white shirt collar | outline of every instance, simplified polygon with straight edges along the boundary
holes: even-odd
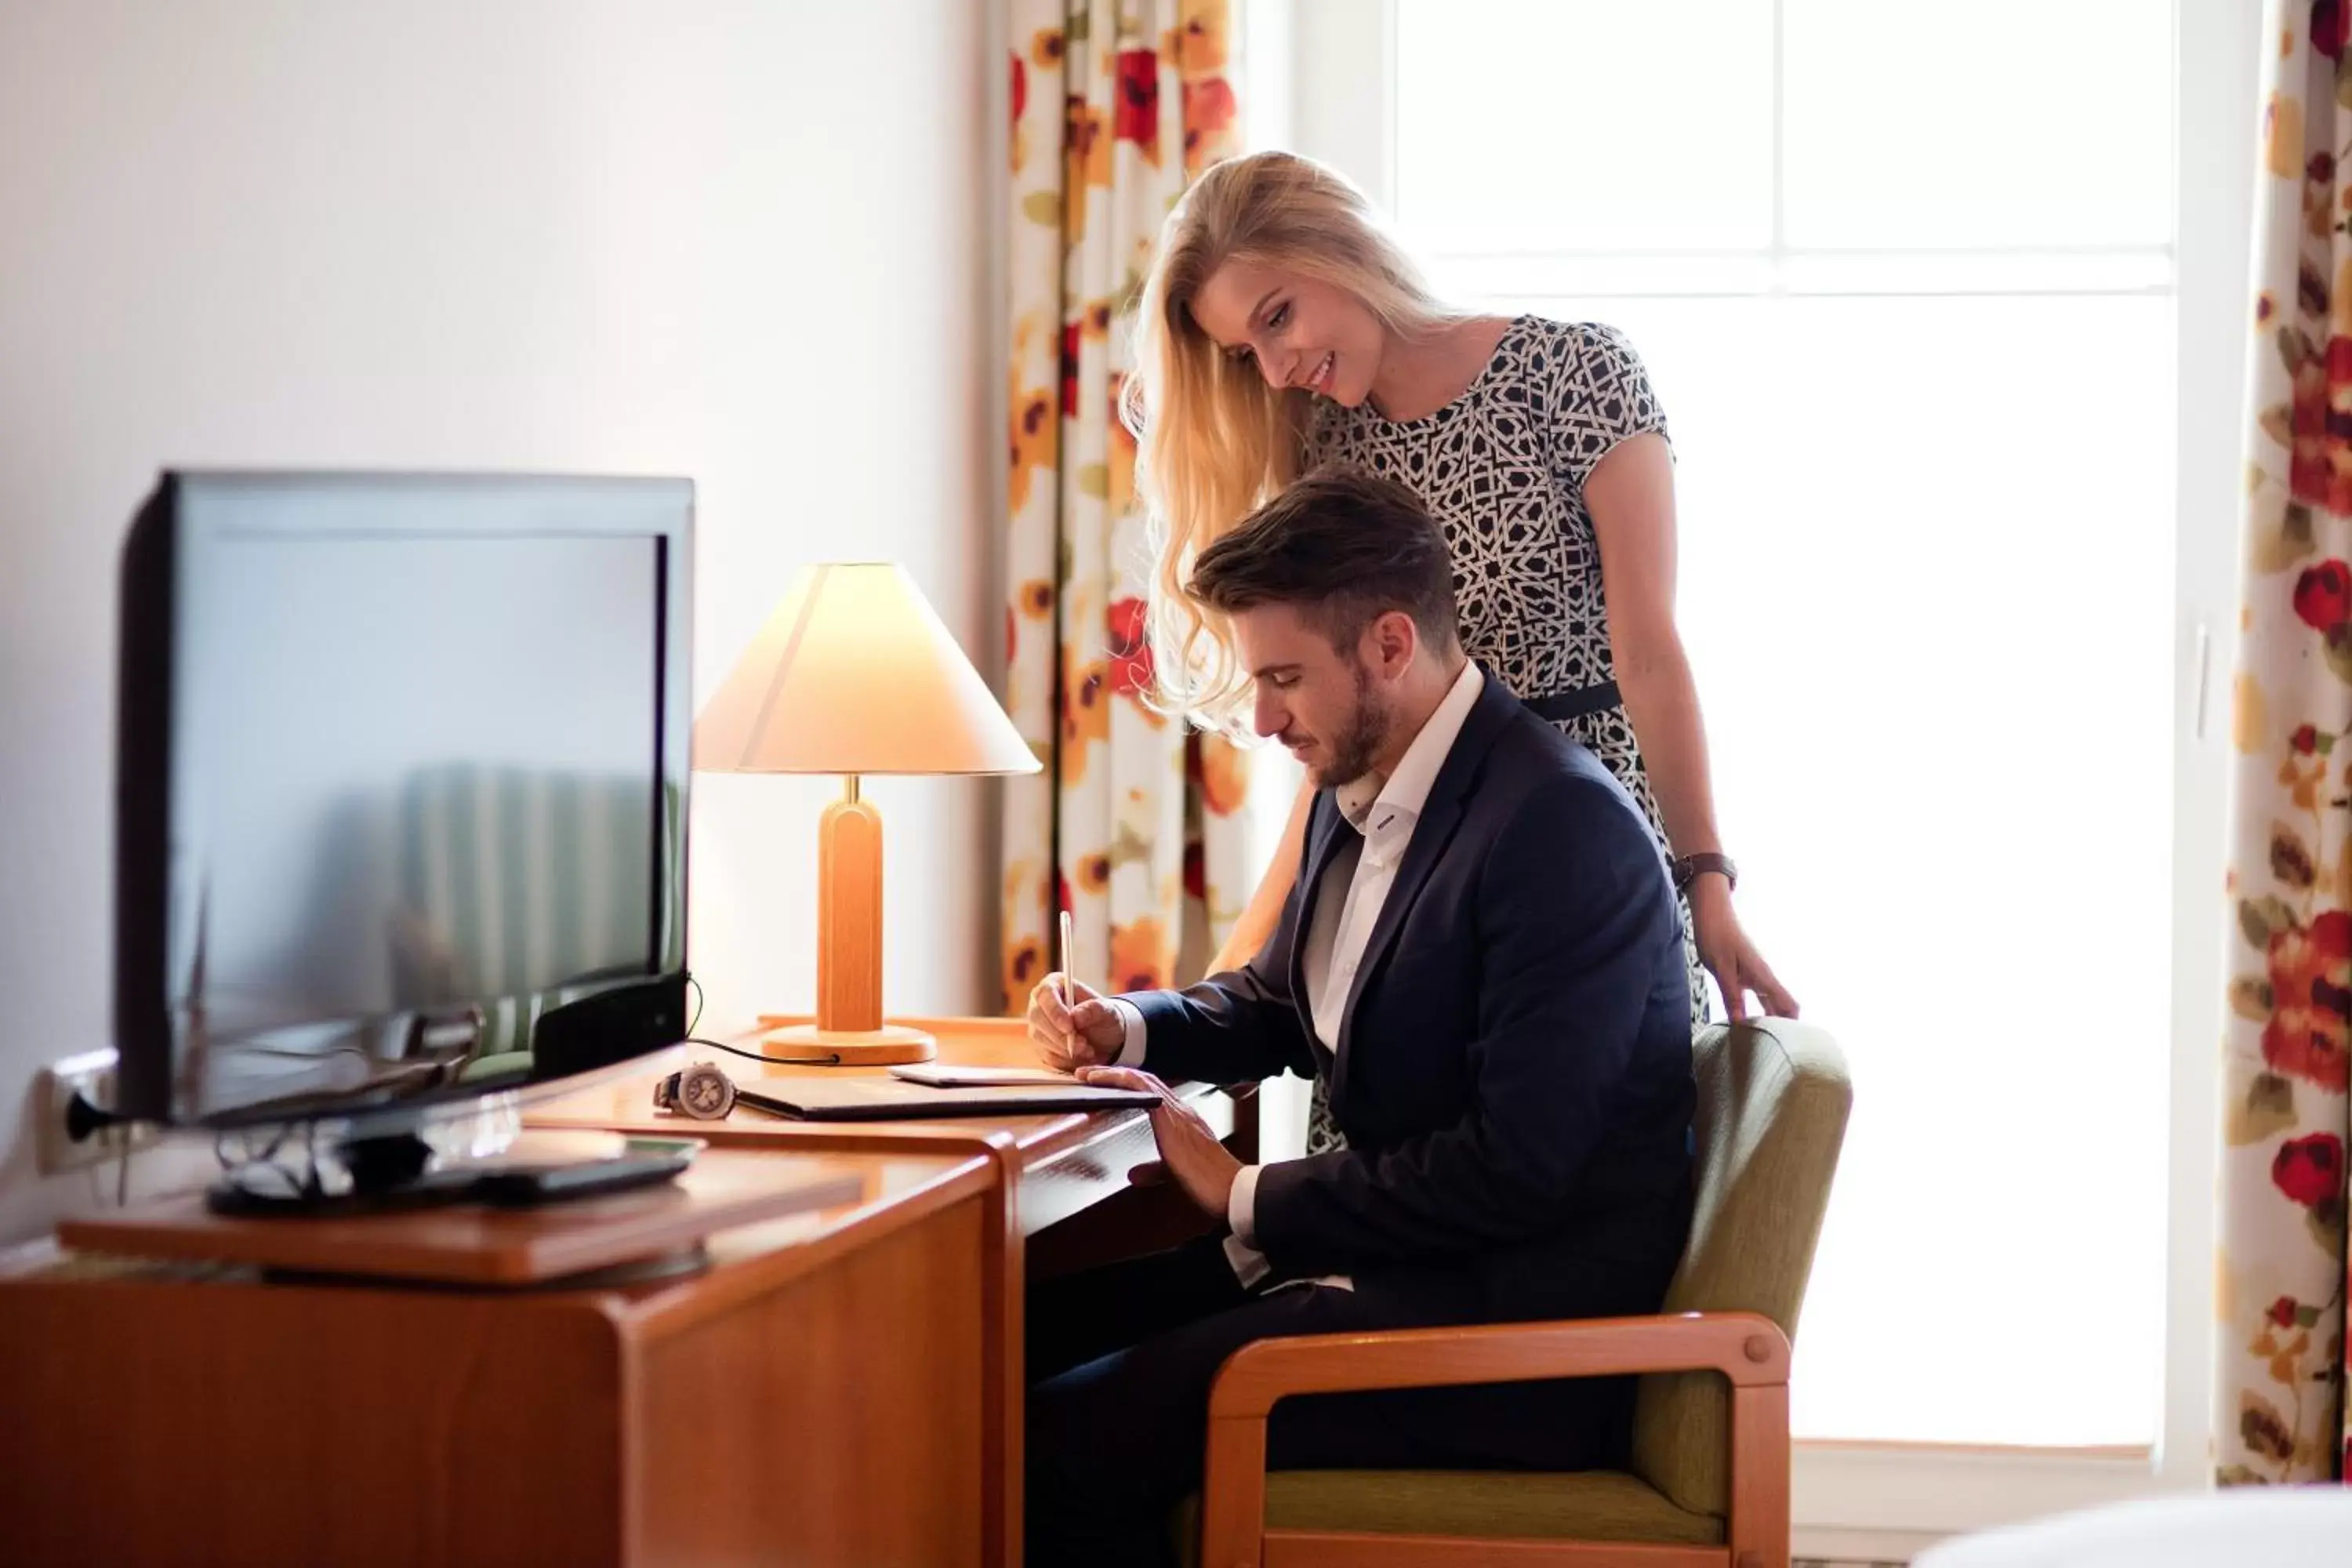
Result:
[[[1417,821],[1439,773],[1481,692],[1485,677],[1475,661],[1465,659],[1463,670],[1407,748],[1392,773],[1384,781],[1371,774],[1338,789],[1335,799],[1345,818],[1369,837],[1381,834],[1399,819],[1407,827]]]

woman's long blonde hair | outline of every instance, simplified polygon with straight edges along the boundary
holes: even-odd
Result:
[[[1357,186],[1321,164],[1288,153],[1265,152],[1219,163],[1200,175],[1169,215],[1139,301],[1133,374],[1126,383],[1121,416],[1138,439],[1137,487],[1149,510],[1155,560],[1148,603],[1160,704],[1210,728],[1245,733],[1249,687],[1225,625],[1184,593],[1192,563],[1202,550],[1297,476],[1305,456],[1311,394],[1271,387],[1249,361],[1227,354],[1193,320],[1190,307],[1201,288],[1226,262],[1276,268],[1329,283],[1354,294],[1393,334],[1412,338],[1457,318],[1437,300]]]

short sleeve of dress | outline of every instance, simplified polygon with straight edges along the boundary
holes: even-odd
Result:
[[[1558,469],[1571,490],[1580,494],[1593,468],[1622,441],[1647,432],[1667,436],[1666,417],[1642,361],[1628,339],[1618,329],[1595,322],[1566,326],[1560,335],[1549,410]]]

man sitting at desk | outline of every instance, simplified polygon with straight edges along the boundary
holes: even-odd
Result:
[[[1198,558],[1188,591],[1230,622],[1256,692],[1255,727],[1297,754],[1317,784],[1302,868],[1275,934],[1249,965],[1185,990],[1107,998],[1053,975],[1032,994],[1028,1022],[1042,1056],[1096,1082],[1159,1089],[1162,1080],[1255,1081],[1286,1070],[1324,1076],[1345,1149],[1244,1167],[1172,1096],[1153,1113],[1164,1173],[1231,1230],[1170,1252],[1040,1286],[1030,1302],[1029,1535],[1032,1563],[1110,1564],[1163,1560],[1170,1507],[1201,1483],[1209,1386],[1219,1365],[1244,1343],[1275,1336],[1654,1312],[1687,1236],[1694,1085],[1682,931],[1667,870],[1641,812],[1605,768],[1464,657],[1444,540],[1409,489],[1369,476],[1330,472],[1304,479]],[[1630,1380],[1357,1394],[1284,1401],[1270,1421],[1271,1467],[1593,1468],[1622,1464],[1630,1436]]]

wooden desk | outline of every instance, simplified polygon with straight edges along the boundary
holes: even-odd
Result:
[[[794,1121],[740,1105],[722,1121],[701,1121],[655,1109],[651,1075],[543,1104],[526,1117],[533,1126],[691,1133],[724,1148],[856,1150],[868,1153],[948,1149],[985,1154],[998,1163],[1014,1216],[996,1268],[1002,1302],[989,1359],[991,1408],[1001,1413],[1001,1465],[990,1478],[1003,1491],[1003,1563],[1019,1563],[1025,1352],[1022,1303],[1024,1279],[1167,1246],[1207,1227],[1208,1221],[1172,1186],[1137,1188],[1128,1178],[1132,1168],[1158,1157],[1148,1111],[1139,1110],[1013,1116],[981,1116],[901,1122]],[[940,1060],[971,1065],[1028,1066],[1035,1059],[1018,1019],[908,1019],[937,1037]],[[1207,1085],[1175,1086],[1244,1159],[1255,1157],[1255,1107],[1238,1118],[1234,1099]],[[836,1068],[761,1061],[693,1047],[722,1066],[740,1085],[824,1073],[887,1074],[887,1068]],[[728,1044],[753,1049],[759,1030],[716,1035]]]
[[[878,1123],[797,1123],[747,1110],[715,1123],[656,1113],[643,1078],[534,1108],[532,1124],[687,1132],[730,1152],[753,1148],[811,1169],[859,1172],[858,1202],[717,1235],[707,1271],[670,1282],[519,1290],[319,1281],[68,1257],[0,1284],[0,1552],[10,1563],[238,1562],[362,1565],[493,1563],[1019,1563],[1021,1556],[1023,1283],[1026,1268],[1158,1246],[1169,1227],[1206,1224],[1172,1188],[1134,1188],[1127,1173],[1157,1153],[1142,1110]],[[1029,1059],[1020,1025],[993,1020],[933,1020],[946,1058],[1007,1064]],[[1220,1091],[1191,1085],[1184,1091],[1222,1135],[1234,1127],[1234,1104]],[[737,1079],[854,1070],[722,1058]]]
[[[1158,1209],[1157,1204],[1130,1203],[1129,1170],[1158,1157],[1148,1115],[1144,1110],[962,1118],[898,1122],[814,1122],[790,1121],[740,1105],[724,1121],[705,1122],[656,1110],[651,1097],[655,1078],[646,1076],[549,1102],[526,1116],[530,1125],[686,1133],[725,1146],[874,1149],[943,1141],[980,1146],[1000,1138],[1010,1141],[1020,1231],[1032,1238],[1112,1200],[1118,1210]],[[989,1018],[907,1019],[937,1036],[940,1060],[969,1065],[1034,1066],[1035,1059],[1021,1021]],[[837,1068],[761,1061],[691,1046],[698,1059],[714,1059],[740,1084],[824,1075],[887,1076],[887,1068]],[[1255,1158],[1255,1115],[1238,1112],[1234,1098],[1207,1085],[1178,1085],[1222,1138],[1232,1139],[1239,1124],[1249,1143],[1243,1157]],[[728,1044],[756,1050],[758,1029],[714,1035]]]
[[[596,1289],[487,1289],[266,1279],[256,1272],[49,1254],[0,1282],[0,1554],[12,1563],[630,1564],[698,1562],[968,1564],[1017,1561],[1018,1517],[1007,1515],[1008,1418],[988,1352],[1019,1289],[1001,1273],[1014,1236],[1000,1161],[975,1148],[936,1147],[902,1152],[795,1152],[783,1159],[860,1179],[858,1201],[713,1236],[709,1268],[691,1277]]]

